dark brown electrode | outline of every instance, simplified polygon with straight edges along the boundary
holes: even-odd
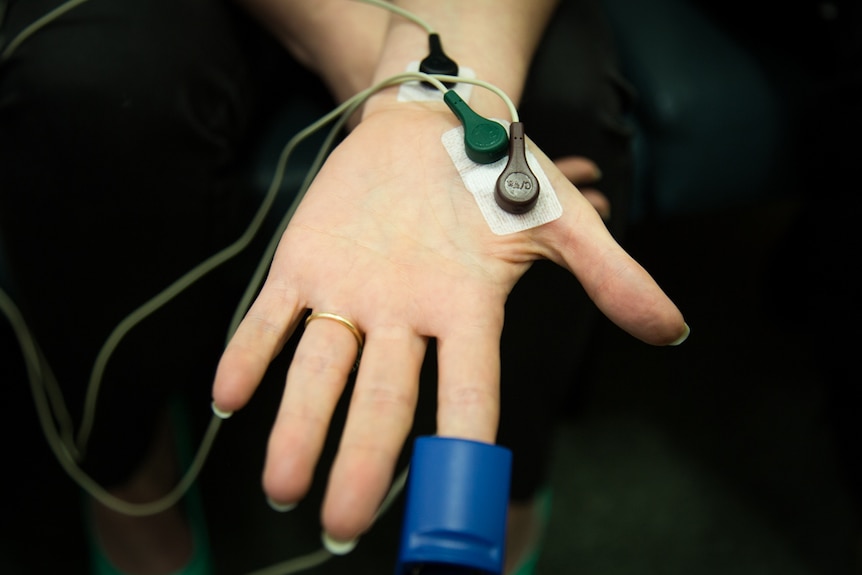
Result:
[[[509,213],[520,214],[527,212],[535,205],[540,191],[538,180],[528,166],[526,157],[524,129],[522,122],[513,122],[510,127],[509,150],[509,157],[507,165],[497,180],[495,192],[495,199],[498,206]]]

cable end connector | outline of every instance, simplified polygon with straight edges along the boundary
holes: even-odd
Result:
[[[509,158],[506,166],[496,182],[495,191],[495,200],[498,206],[507,212],[514,214],[522,214],[532,209],[535,205],[538,199],[540,187],[537,179],[527,164],[524,127],[522,122],[513,122],[510,127],[509,146]]]
[[[427,57],[420,62],[419,71],[431,75],[440,75],[457,76],[459,71],[459,67],[457,63],[448,56],[443,49],[439,35],[436,32],[429,34],[429,53]],[[443,82],[447,88],[452,88],[455,84],[451,82]],[[421,83],[428,88],[434,88],[434,86],[428,82]]]
[[[449,89],[443,96],[444,101],[461,122],[464,128],[464,139],[466,155],[474,162],[482,164],[489,164],[495,162],[505,156],[508,144],[506,129],[498,122],[488,119],[474,112],[455,90]]]

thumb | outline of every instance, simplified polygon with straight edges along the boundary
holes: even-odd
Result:
[[[560,171],[550,165],[548,174],[563,206],[563,216],[537,229],[538,240],[545,250],[545,256],[571,271],[578,279],[591,299],[611,321],[638,339],[654,345],[674,345],[680,343],[687,337],[689,329],[680,311],[649,273],[616,242],[591,204]]]

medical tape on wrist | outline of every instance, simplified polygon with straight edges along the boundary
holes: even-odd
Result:
[[[397,100],[402,102],[419,101],[443,101],[443,95],[437,88],[429,88],[417,80],[400,84]],[[473,85],[465,82],[459,82],[452,88],[465,102],[469,102],[472,91]],[[471,79],[475,79],[475,73],[472,69],[464,67],[459,67],[459,77]],[[408,65],[406,71],[411,72],[419,72],[420,61],[414,61]]]
[[[540,226],[562,216],[562,206],[547,176],[540,166],[535,156],[527,149],[527,163],[539,182],[540,192],[535,206],[524,214],[512,214],[499,207],[494,198],[496,181],[507,165],[508,155],[491,164],[479,164],[467,157],[464,144],[464,130],[462,125],[443,133],[442,142],[460,175],[465,186],[475,198],[483,216],[493,232],[498,235],[505,235]],[[509,123],[502,120],[496,120],[509,130]]]

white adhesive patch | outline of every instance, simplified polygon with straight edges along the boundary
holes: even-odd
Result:
[[[406,102],[411,101],[443,101],[443,94],[435,88],[430,88],[423,85],[420,80],[402,83],[399,88],[398,97],[398,101]],[[469,102],[472,91],[474,85],[463,82],[459,82],[452,88],[465,102]],[[475,73],[471,68],[459,67],[459,76],[470,79],[475,79]],[[406,71],[411,72],[419,72],[420,61],[416,61],[409,64]]]
[[[523,214],[511,214],[498,206],[494,197],[496,182],[508,162],[508,155],[491,164],[479,164],[467,157],[464,144],[464,128],[460,126],[443,133],[442,142],[456,167],[466,187],[472,194],[476,200],[482,213],[493,232],[498,235],[505,235],[540,226],[562,216],[562,206],[546,174],[540,167],[538,161],[527,147],[527,163],[539,182],[540,192],[536,203],[532,209]],[[501,120],[494,120],[499,122],[508,129],[509,123]]]

